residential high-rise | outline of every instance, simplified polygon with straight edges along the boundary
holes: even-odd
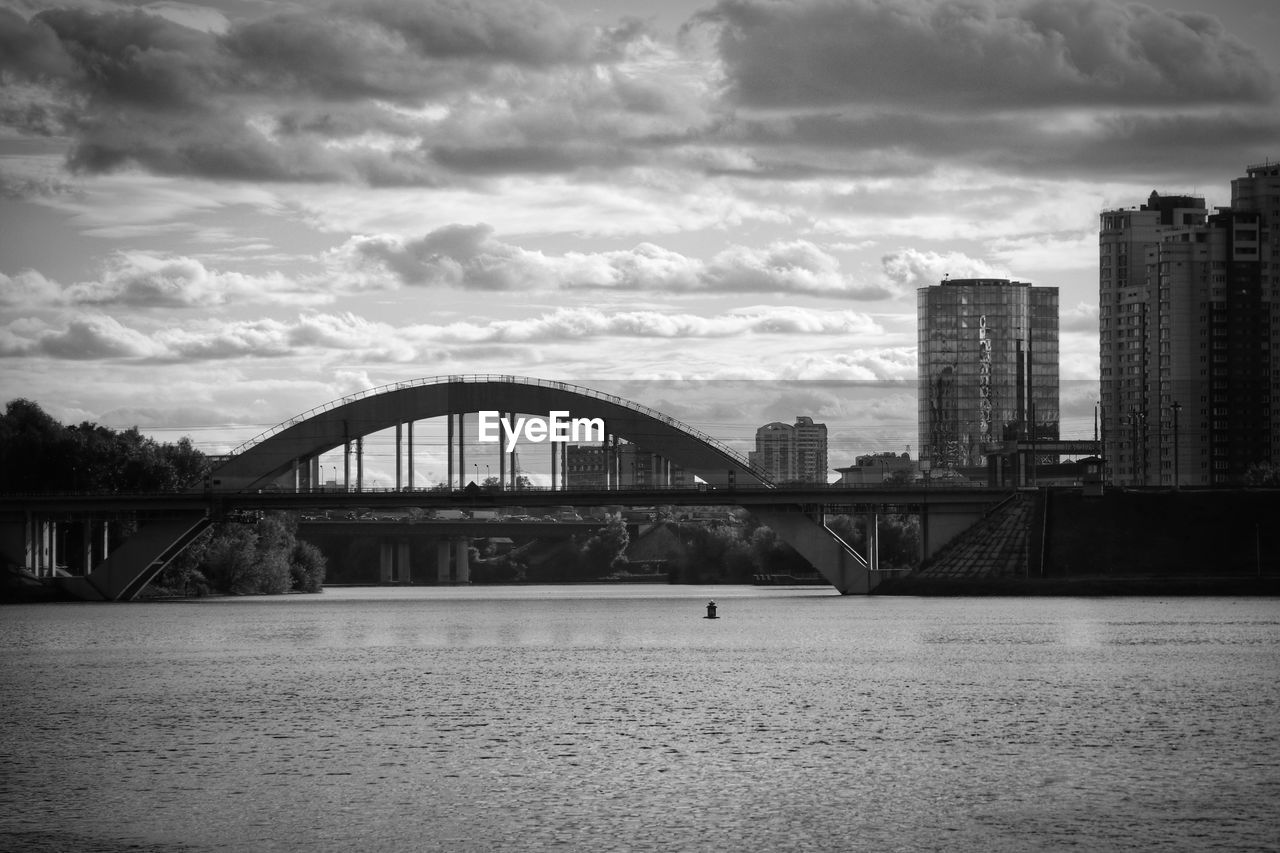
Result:
[[[792,482],[827,483],[827,429],[825,424],[815,423],[811,417],[797,416],[795,425],[790,425],[780,422],[773,422],[762,426],[756,430],[756,449],[749,453],[749,463],[763,472],[775,483]]]
[[[939,285],[918,289],[919,458],[933,469],[953,469],[984,465],[988,454],[999,451],[1007,440],[1057,440],[1059,436],[1059,350],[1058,289],[1002,279],[948,279]]]
[[[1280,422],[1280,351],[1280,165],[1248,166],[1247,175],[1232,182],[1232,204],[1209,214],[1201,197],[1152,195],[1141,207],[1105,211],[1100,218],[1100,422],[1109,482],[1125,485],[1222,485],[1242,482],[1252,465],[1277,461],[1280,445],[1274,433]]]

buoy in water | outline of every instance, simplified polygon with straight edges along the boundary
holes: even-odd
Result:
[[[710,601],[707,605],[707,612],[704,618],[709,619],[717,619],[717,608],[714,601]]]

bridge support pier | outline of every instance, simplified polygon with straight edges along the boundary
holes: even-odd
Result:
[[[126,539],[99,563],[83,575],[57,578],[59,585],[67,592],[83,600],[129,601],[134,599],[145,586],[213,522],[205,511],[173,512],[166,517],[142,522],[137,531]]]
[[[437,540],[437,582],[440,584],[447,584],[452,582],[452,574],[451,543],[449,539],[441,539]]]
[[[799,508],[753,508],[749,510],[807,560],[842,594],[867,594],[879,583],[880,577],[872,568],[876,565],[860,555],[847,543],[841,539],[821,521],[817,521]]]
[[[55,576],[60,556],[60,540],[66,531],[58,521],[33,513],[27,513],[22,526],[22,535],[21,550],[24,568],[35,577],[46,578]]]
[[[470,584],[469,550],[471,538],[463,536],[455,536],[447,539],[443,538],[437,540],[437,583],[442,585],[453,584]]]
[[[412,583],[410,544],[408,539],[391,540],[385,539],[380,542],[380,583],[386,584],[399,583]]]
[[[470,542],[469,537],[454,537],[453,544],[455,561],[454,572],[454,582],[460,584],[470,584],[469,552]]]

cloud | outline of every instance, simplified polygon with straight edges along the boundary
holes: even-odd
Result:
[[[799,106],[923,106],[950,111],[984,108],[1037,110],[1084,105],[1265,103],[1272,95],[1272,77],[1257,53],[1226,32],[1216,18],[1198,13],[1161,12],[1139,4],[1122,5],[1094,0],[909,0],[890,3],[879,0],[814,0],[781,4],[764,0],[723,0],[694,17],[689,27],[710,26],[716,33],[728,89],[735,101],[745,106],[793,109]]]
[[[912,290],[922,287],[937,285],[945,278],[992,278],[1017,279],[1004,269],[959,252],[941,253],[911,249],[904,249],[897,252],[883,256],[881,262],[884,276],[900,290]]]
[[[155,173],[247,180],[364,182],[375,185],[435,185],[455,174],[567,171],[632,162],[623,141],[683,132],[692,100],[672,94],[678,86],[628,73],[638,54],[653,57],[657,50],[634,22],[611,29],[578,24],[539,0],[458,3],[445,0],[359,0],[223,23],[218,16],[193,17],[180,3],[130,10],[49,9],[27,20],[7,10],[0,17],[0,69],[20,85],[43,87],[44,96],[0,105],[5,122],[36,133],[56,126],[75,141],[67,162],[75,171],[107,173],[135,163]]]
[[[53,303],[61,297],[61,286],[34,270],[26,270],[13,277],[0,272],[0,305],[17,306],[28,306],[34,304]]]
[[[917,375],[917,362],[915,347],[896,347],[876,349],[860,349],[832,356],[826,355],[803,356],[792,360],[784,366],[780,374],[784,378],[799,380],[840,380],[865,381],[914,380]]]
[[[165,347],[165,358],[172,360],[213,360],[247,358],[270,359],[296,354],[299,350],[291,345],[290,336],[293,329],[287,322],[268,319],[212,324],[185,329],[169,329],[156,335],[156,339]]]
[[[54,80],[72,77],[76,72],[74,62],[51,28],[36,21],[30,22],[10,9],[0,7],[0,70],[28,80]]]
[[[581,24],[539,0],[349,0],[231,20],[177,2],[130,10],[48,9],[29,20],[0,9],[0,122],[25,132],[70,138],[69,167],[92,175],[139,167],[152,173],[224,180],[436,188],[485,186],[511,176],[622,184],[637,194],[658,181],[687,186],[689,176],[751,178],[779,185],[801,176],[915,174],[944,157],[986,169],[1044,175],[1084,169],[1115,174],[1172,174],[1206,141],[1229,140],[1242,163],[1267,155],[1280,127],[1274,104],[1274,69],[1212,17],[1095,0],[794,0],[725,0],[694,16],[685,32],[711,34],[711,50],[701,53],[661,44],[634,20],[610,28]]]
[[[190,257],[157,255],[139,252],[116,252],[108,261],[102,277],[95,281],[76,284],[67,288],[64,300],[72,304],[101,305],[118,305],[146,308],[187,308],[220,306],[233,302],[270,302],[296,304],[329,301],[330,295],[305,292],[298,284],[279,273],[257,275],[211,270],[198,260]]]
[[[764,247],[732,246],[704,262],[645,242],[629,250],[589,253],[572,252],[557,256],[524,249],[498,239],[489,225],[450,225],[413,240],[391,235],[353,238],[328,254],[326,259],[335,277],[348,272],[366,288],[381,286],[444,286],[485,291],[536,291],[610,289],[634,292],[699,293],[791,293],[863,299],[885,298],[893,292],[881,284],[859,284],[841,270],[838,260],[815,244],[802,240],[778,242]]]
[[[32,309],[55,306],[127,307],[141,309],[184,308],[214,308],[230,305],[263,304],[314,305],[332,302],[334,295],[324,282],[317,283],[312,276],[296,280],[279,273],[250,274],[212,269],[196,258],[121,250],[108,257],[98,278],[68,285],[58,283],[31,269],[13,277],[0,273],[0,303]]]
[[[609,337],[687,339],[729,338],[750,335],[827,335],[872,334],[881,331],[869,317],[849,311],[818,311],[782,307],[745,308],[712,317],[651,311],[639,311],[610,313],[588,308],[562,309],[541,317],[511,321],[495,321],[487,324],[457,323],[441,328],[437,340],[452,343],[509,342],[513,343],[558,342]]]
[[[165,347],[140,331],[125,326],[115,319],[104,315],[92,315],[72,319],[63,330],[47,330],[35,339],[33,348],[41,354],[52,358],[81,361],[89,360],[146,359],[156,358],[164,352]]]
[[[213,361],[247,358],[318,357],[331,356],[377,363],[431,362],[463,354],[476,359],[531,352],[530,348],[571,345],[579,341],[620,339],[668,341],[749,339],[760,335],[801,338],[873,335],[882,332],[874,320],[857,312],[762,306],[709,316],[643,311],[607,312],[589,308],[560,309],[544,315],[519,320],[393,325],[346,312],[339,314],[308,313],[288,321],[265,319],[230,321],[199,320],[184,326],[168,326],[148,332],[98,314],[72,318],[62,327],[24,319],[0,328],[0,355],[15,357],[42,354],[61,359],[107,358],[158,361]],[[353,374],[356,385],[365,373]]]
[[[1049,266],[1059,270],[1070,269],[1081,269],[1096,270],[1097,234],[1093,231],[1066,234],[1048,233],[1015,237],[1003,237],[992,240],[990,246],[991,254],[1013,269],[1043,268]]]
[[[1082,302],[1073,307],[1060,310],[1060,332],[1081,332],[1096,336],[1098,331],[1099,309],[1098,305],[1085,303]]]
[[[1209,15],[1167,12],[1106,0],[825,0],[725,0],[694,16],[685,32],[711,33],[718,54],[722,97],[719,122],[698,141],[726,164],[722,173],[776,184],[805,177],[942,175],[958,167],[1033,177],[1095,175],[1187,180],[1189,171],[1206,182],[1218,178],[1199,165],[1208,146],[1230,161],[1253,162],[1271,154],[1280,125],[1276,102],[1276,69]]]

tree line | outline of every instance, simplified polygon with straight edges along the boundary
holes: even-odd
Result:
[[[38,404],[24,398],[9,401],[0,420],[0,491],[11,494],[132,491],[151,492],[179,491],[201,486],[211,461],[184,436],[175,443],[159,443],[141,434],[136,427],[121,432],[89,422],[65,426],[43,411]],[[324,587],[325,557],[311,544],[297,539],[297,518],[289,513],[269,513],[254,518],[255,523],[217,522],[182,552],[149,587],[150,591],[180,594],[276,594],[293,591],[318,592]]]
[[[0,491],[12,493],[144,491],[176,491],[198,485],[208,467],[208,459],[185,437],[172,444],[162,444],[142,435],[136,427],[120,432],[88,421],[65,427],[30,400],[16,399],[8,402],[0,421]]]

